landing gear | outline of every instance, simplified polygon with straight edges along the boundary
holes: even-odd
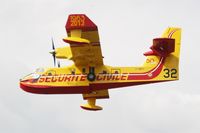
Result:
[[[87,76],[87,79],[90,81],[94,81],[96,79],[95,70],[94,69],[96,68],[92,67],[89,67],[89,72]]]
[[[90,73],[87,75],[87,79],[90,81],[94,81],[96,77],[94,73]]]

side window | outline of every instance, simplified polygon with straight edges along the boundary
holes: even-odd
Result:
[[[53,75],[50,71],[49,73],[48,71],[47,76],[52,76]]]
[[[119,74],[119,71],[115,71],[114,74]]]
[[[52,70],[50,70],[46,72],[47,77],[48,76],[51,76],[56,75],[56,72]]]
[[[111,69],[111,73],[114,74],[120,74],[121,72],[121,70],[119,69]]]
[[[107,71],[105,70],[103,70],[102,74],[107,74]]]
[[[82,68],[82,74],[86,74],[86,68]]]
[[[76,71],[73,67],[71,70],[71,74],[74,75],[75,75],[75,71]]]

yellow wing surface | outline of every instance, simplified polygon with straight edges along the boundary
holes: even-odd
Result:
[[[73,15],[69,15],[68,20],[66,24],[66,30],[68,35],[69,36],[63,39],[65,42],[70,44],[70,48],[71,52],[70,59],[72,59],[74,62],[76,66],[96,66],[103,65],[103,58],[100,45],[98,30],[97,26],[85,15],[83,14],[71,14]]]
[[[83,14],[71,14],[73,15],[69,15],[68,20],[66,24],[66,29],[68,37],[64,38],[63,41],[70,44],[70,51],[71,49],[70,59],[73,60],[75,65],[79,67],[91,67],[102,66],[103,64],[103,58],[100,45],[98,30],[97,26],[85,15]],[[94,91],[91,93],[87,94],[83,94],[83,98],[88,101],[86,105],[81,105],[82,108],[90,110],[101,110],[102,108],[98,106],[95,105],[97,99],[105,98],[109,98],[108,90],[106,89],[104,90]]]
[[[91,92],[93,93],[87,94],[83,94],[83,99],[86,100],[87,100],[87,104],[82,105],[80,106],[84,109],[96,111],[97,110],[102,110],[102,107],[98,106],[96,106],[96,99],[102,99],[109,98],[109,94],[107,89],[105,90],[100,90]]]

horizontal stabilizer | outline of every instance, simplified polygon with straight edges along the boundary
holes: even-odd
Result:
[[[153,39],[153,45],[150,47],[151,51],[145,52],[144,55],[147,56],[153,56],[153,55],[162,57],[166,57],[171,53],[175,51],[175,39],[167,38],[157,38]]]
[[[167,57],[170,53],[174,52],[175,48],[175,39],[167,38],[155,38],[157,39],[153,39],[153,46],[151,46],[152,51],[157,55],[163,57]]]
[[[62,40],[66,42],[66,43],[73,44],[88,44],[91,42],[89,40],[77,37],[67,37]]]

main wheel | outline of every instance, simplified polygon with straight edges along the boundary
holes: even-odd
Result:
[[[96,77],[94,73],[90,73],[87,75],[87,79],[90,81],[94,81]]]

